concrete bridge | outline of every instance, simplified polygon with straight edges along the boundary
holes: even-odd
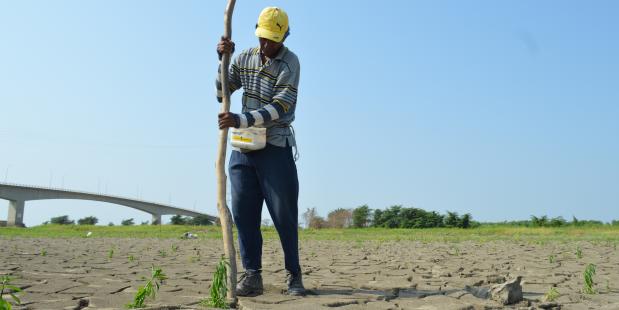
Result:
[[[58,199],[71,199],[97,201],[110,203],[125,206],[146,212],[152,215],[152,223],[161,223],[161,216],[166,215],[203,216],[205,216],[214,223],[218,223],[218,218],[202,213],[175,207],[170,205],[133,199],[124,197],[107,195],[53,188],[48,188],[6,183],[0,183],[0,199],[4,199],[9,201],[9,205],[7,221],[7,226],[24,226],[23,221],[25,202],[35,200]]]

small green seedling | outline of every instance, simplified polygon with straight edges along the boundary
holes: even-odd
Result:
[[[114,248],[110,248],[108,252],[108,258],[111,259],[113,258],[114,252]]]
[[[549,255],[548,259],[551,264],[555,262],[556,258],[557,257],[553,254]]]
[[[544,296],[544,300],[548,302],[552,302],[556,300],[560,295],[560,294],[556,288],[554,287],[550,287],[548,291]]]
[[[448,253],[449,255],[458,256],[460,255],[460,249],[458,247],[454,246],[453,247],[452,245],[451,250],[453,250],[453,252],[449,252],[448,250]]]
[[[129,262],[133,262],[135,259],[136,258],[132,255],[129,255],[128,258]]]
[[[213,276],[213,281],[210,290],[210,297],[202,301],[201,304],[208,307],[212,307],[224,309],[228,309],[228,304],[226,303],[227,285],[226,278],[228,262],[224,259],[226,258],[222,256],[222,257],[216,268],[215,272]]]
[[[159,250],[159,255],[162,257],[166,257],[167,255],[166,251],[164,250]]]
[[[584,274],[584,283],[583,292],[586,294],[594,294],[597,292],[594,288],[594,280],[593,278],[596,273],[596,266],[590,262],[585,269]]]
[[[40,256],[46,256],[47,255],[47,251],[44,249],[43,248],[40,252]]]
[[[576,254],[576,255],[580,260],[582,257],[583,256],[581,247],[577,247]]]
[[[179,247],[178,245],[172,245],[171,248],[172,252],[176,253],[178,251]]]
[[[145,285],[139,287],[137,292],[132,303],[127,304],[126,307],[130,309],[138,308],[142,308],[145,306],[145,302],[146,298],[150,297],[153,299],[155,298],[160,286],[167,277],[163,272],[161,268],[155,268],[154,265],[151,269],[151,278],[147,281]]]
[[[11,284],[11,279],[8,275],[3,275],[0,279],[0,309],[5,310],[11,310],[12,308],[11,303],[3,298],[5,294],[5,290],[11,290],[7,292],[7,293],[16,304],[20,304],[20,300],[16,294],[16,293],[21,292],[21,289]]]

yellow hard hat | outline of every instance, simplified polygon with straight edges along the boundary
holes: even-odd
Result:
[[[277,42],[281,42],[285,39],[287,32],[289,28],[288,21],[288,16],[286,12],[281,9],[277,7],[268,7],[263,9],[259,16],[258,21],[255,32],[256,36],[267,39]]]

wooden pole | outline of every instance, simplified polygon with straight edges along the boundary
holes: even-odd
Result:
[[[228,286],[227,297],[231,303],[236,304],[236,278],[237,274],[236,255],[234,244],[232,226],[232,218],[230,210],[227,205],[226,196],[227,177],[225,170],[225,162],[228,132],[228,127],[219,131],[219,143],[218,154],[216,162],[217,183],[218,187],[217,193],[218,197],[217,204],[223,236],[224,250],[229,262],[227,288]],[[222,57],[220,77],[222,89],[222,98],[221,113],[229,112],[230,106],[230,96],[228,82],[228,69],[231,55],[225,52]],[[224,37],[230,39],[232,34],[231,25],[233,10],[234,10],[235,0],[229,0],[224,15]]]

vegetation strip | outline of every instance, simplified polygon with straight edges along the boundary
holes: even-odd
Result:
[[[599,226],[569,227],[542,227],[536,228],[497,224],[492,224],[469,229],[449,228],[411,229],[367,228],[333,229],[300,229],[299,238],[303,240],[387,241],[456,242],[469,240],[482,242],[487,241],[506,240],[534,242],[561,241],[586,241],[605,242],[615,249],[619,239],[619,226],[607,225]],[[221,239],[221,230],[215,226],[180,226],[172,225],[150,226],[118,226],[42,225],[28,228],[0,227],[0,238],[30,237],[35,238],[86,238],[87,232],[92,232],[91,238],[156,238],[161,239],[182,238],[183,234],[189,231],[198,235],[200,239]],[[273,240],[278,238],[276,230],[272,227],[262,227],[263,237],[268,240]],[[43,248],[40,253],[43,257],[47,252]],[[576,256],[582,255],[582,251],[576,250]]]

